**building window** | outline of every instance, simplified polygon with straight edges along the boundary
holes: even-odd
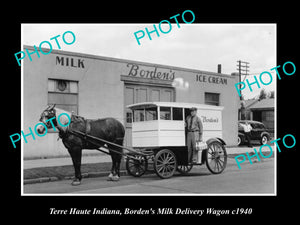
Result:
[[[274,121],[274,111],[263,111],[263,114],[264,120],[269,121]]]
[[[126,112],[126,122],[128,123],[132,123],[132,112]]]
[[[70,86],[68,85],[67,85],[67,81],[63,80],[59,80],[57,83],[57,86],[58,90],[62,92],[66,90],[67,86]]]
[[[58,79],[48,79],[48,104],[56,104],[57,107],[65,110],[69,112],[73,112],[78,115],[78,83],[77,81],[73,81]]]
[[[218,93],[211,93],[205,92],[205,104],[209,105],[213,105],[218,106],[220,105],[219,98],[220,100],[220,94]]]

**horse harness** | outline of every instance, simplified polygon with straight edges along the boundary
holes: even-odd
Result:
[[[83,140],[83,145],[85,145],[85,146],[91,143],[90,140],[87,140],[87,134],[88,136],[91,130],[91,125],[89,121],[83,117],[78,115],[72,114],[71,117],[71,121],[69,125],[70,126],[67,126],[65,131],[63,131],[59,130],[59,135],[57,140],[69,137],[71,135],[72,135],[78,136],[78,134],[76,135],[76,133],[72,131],[76,131],[76,129],[74,129],[74,124],[79,123],[83,123],[84,125],[84,131],[83,137],[79,137]],[[122,140],[123,140],[123,137],[115,137],[117,138],[113,141]]]
[[[73,125],[77,123],[84,123],[85,128],[84,131],[84,137],[83,137],[86,142],[87,137],[86,135],[90,132],[91,128],[90,123],[88,123],[87,119],[81,116],[72,114],[71,117],[71,121],[69,125],[64,132],[61,132],[60,130],[59,134],[58,141],[60,137],[61,139],[66,138],[74,133],[71,131],[76,129],[73,129]]]

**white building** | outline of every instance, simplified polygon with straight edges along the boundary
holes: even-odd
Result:
[[[33,53],[31,62],[27,56],[23,61],[23,130],[25,134],[29,133],[29,127],[33,128],[39,121],[40,115],[47,105],[54,103],[60,108],[74,112],[84,117],[93,119],[107,117],[114,117],[121,121],[126,128],[126,139],[124,145],[131,146],[131,111],[125,107],[133,103],[152,101],[177,102],[197,103],[204,104],[223,106],[222,118],[223,138],[228,146],[237,144],[238,126],[237,128],[239,100],[234,84],[238,82],[238,76],[224,74],[150,63],[91,55],[57,50],[52,50],[51,54],[46,55],[40,54],[40,59]],[[32,140],[32,137],[28,136],[28,143],[24,144],[24,157],[40,157],[68,155],[67,151],[62,144],[61,140],[57,141],[58,133],[48,130],[48,134],[43,137],[35,136],[36,140]],[[23,46],[30,51],[34,51],[33,46]]]

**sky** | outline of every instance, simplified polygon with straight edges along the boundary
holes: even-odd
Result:
[[[58,49],[54,40],[50,41],[52,37],[62,34],[67,31],[72,31],[76,37],[75,43],[66,46],[60,38],[61,50],[132,60],[202,70],[206,71],[217,72],[217,65],[222,64],[222,73],[229,74],[233,72],[237,72],[237,60],[249,62],[250,75],[246,78],[249,82],[254,81],[254,74],[259,80],[259,76],[264,70],[272,73],[274,79],[277,75],[269,69],[276,67],[276,24],[270,24],[185,24],[182,22],[179,29],[176,23],[172,23],[172,28],[170,32],[166,34],[159,32],[159,37],[154,33],[151,34],[152,40],[150,40],[146,34],[144,38],[140,39],[140,46],[136,41],[134,33],[140,30],[145,31],[146,26],[149,31],[153,30],[153,24],[22,24],[22,44],[39,46],[42,41],[49,41],[52,45],[54,49]],[[246,100],[259,94],[260,89],[253,85],[253,93],[247,87],[243,92]],[[270,85],[260,87],[268,91],[275,90],[275,78]],[[168,30],[168,25],[162,27],[163,30]],[[264,81],[268,81],[267,77]]]

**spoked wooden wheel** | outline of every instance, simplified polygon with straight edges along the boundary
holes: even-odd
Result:
[[[166,149],[165,149],[158,151],[154,158],[154,169],[156,173],[159,177],[164,179],[172,177],[175,172],[177,167],[177,163],[175,154],[170,150]]]
[[[219,142],[218,141],[214,141],[208,145],[208,149],[206,151],[206,165],[210,172],[214,174],[218,174],[222,172],[225,168],[227,163],[227,155],[225,147]]]
[[[126,167],[128,174],[129,174],[135,177],[139,177],[143,175],[147,170],[148,166],[148,162],[146,157],[145,156],[135,155],[130,155],[130,157],[127,157],[126,162]]]
[[[191,164],[189,165],[181,165],[177,166],[177,171],[181,173],[182,174],[186,174],[191,171],[191,170],[193,167],[193,165]]]

